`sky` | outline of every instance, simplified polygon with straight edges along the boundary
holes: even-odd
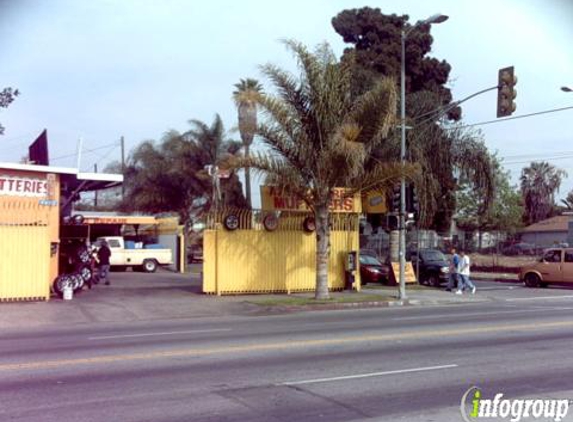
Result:
[[[260,65],[270,62],[294,71],[295,61],[279,40],[291,37],[311,47],[326,41],[340,57],[346,45],[332,27],[331,19],[343,10],[367,6],[380,8],[383,13],[408,14],[412,23],[440,12],[449,16],[447,22],[431,27],[434,40],[432,56],[451,63],[450,84],[454,98],[458,100],[497,84],[497,69],[513,65],[518,78],[515,116],[573,106],[573,94],[560,91],[561,86],[573,86],[573,0],[380,0],[375,2],[344,0],[292,0],[285,2],[262,0],[223,1],[161,0],[0,0],[0,89],[9,86],[18,88],[22,93],[8,109],[0,109],[0,121],[6,128],[4,136],[0,136],[0,162],[17,162],[27,155],[27,147],[44,128],[48,129],[51,163],[58,166],[77,167],[78,140],[82,138],[81,170],[91,171],[96,163],[100,170],[111,161],[120,159],[120,137],[125,137],[126,153],[145,139],[159,140],[170,129],[185,131],[191,118],[211,124],[216,113],[220,114],[228,130],[237,126],[237,113],[232,100],[233,85],[243,78],[252,77],[269,86],[259,70]],[[569,173],[560,190],[560,198],[573,189],[573,108],[564,111],[478,126],[490,151],[497,151],[516,184],[522,168],[534,160],[545,160]],[[463,123],[472,124],[496,120],[496,91],[490,91],[463,104]],[[238,140],[239,133],[230,133]]]

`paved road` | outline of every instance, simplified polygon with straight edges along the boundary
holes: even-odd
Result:
[[[197,421],[300,421],[461,421],[459,403],[464,392],[476,384],[487,398],[501,392],[507,397],[530,397],[573,398],[573,291],[558,289],[524,289],[518,285],[479,283],[481,294],[494,294],[499,300],[441,306],[311,312],[269,316],[211,316],[75,326],[59,329],[49,326],[15,330],[0,337],[0,421],[119,421],[180,422]],[[567,419],[573,421],[573,409]]]

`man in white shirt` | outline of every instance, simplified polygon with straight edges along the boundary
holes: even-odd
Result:
[[[470,279],[470,258],[464,251],[460,251],[460,259],[459,272],[460,282],[456,294],[462,294],[462,290],[466,288],[470,289],[471,293],[474,294],[476,290],[475,286]]]

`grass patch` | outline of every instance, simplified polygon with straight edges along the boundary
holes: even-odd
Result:
[[[372,294],[362,295],[358,294],[356,295],[343,296],[337,297],[333,297],[327,300],[319,300],[309,297],[288,297],[272,298],[256,300],[250,300],[247,302],[261,306],[319,306],[332,304],[349,303],[354,303],[371,302],[395,300],[395,297],[386,295],[376,295]]]

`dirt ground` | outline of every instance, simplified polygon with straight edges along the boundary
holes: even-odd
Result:
[[[513,256],[493,255],[471,254],[470,257],[472,263],[472,267],[476,270],[485,270],[489,269],[492,271],[500,271],[517,272],[521,266],[529,264],[538,259],[536,256]]]

